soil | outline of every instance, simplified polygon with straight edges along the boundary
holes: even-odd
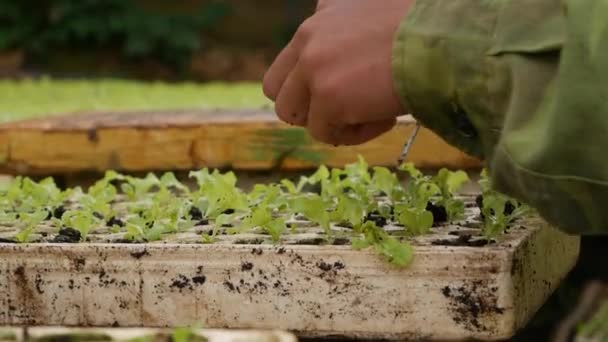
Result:
[[[480,280],[468,282],[460,286],[447,286],[441,289],[442,295],[450,300],[449,308],[452,313],[454,322],[470,330],[477,331],[485,331],[488,329],[484,324],[483,320],[485,315],[492,314],[504,314],[504,309],[497,306],[497,288]]]
[[[52,218],[61,219],[62,216],[66,211],[65,207],[62,205],[55,208],[55,209],[51,211],[49,209],[48,215],[46,218],[46,220],[51,220]]]
[[[336,246],[340,246],[347,245],[351,243],[350,239],[346,238],[335,238],[332,243],[332,245]]]
[[[431,212],[433,215],[435,225],[436,224],[443,223],[447,222],[448,218],[447,209],[443,206],[439,206],[429,202],[427,205],[426,210]]]
[[[190,215],[192,220],[196,220],[198,221],[203,220],[203,215],[201,211],[196,207],[192,206],[189,211],[189,215]]]
[[[380,215],[379,211],[376,211],[369,213],[363,221],[367,222],[371,221],[375,223],[377,227],[384,227],[388,224],[387,219]]]
[[[59,233],[51,242],[56,243],[76,243],[80,242],[81,238],[82,237],[80,232],[79,231],[72,228],[67,227],[60,230]]]
[[[114,217],[113,217],[107,221],[106,224],[108,227],[112,227],[116,225],[116,226],[120,227],[124,227],[125,225],[124,221],[118,218]]]
[[[246,271],[251,271],[254,267],[253,263],[249,262],[243,262],[241,265],[241,271],[245,272]]]
[[[460,234],[453,239],[440,239],[432,241],[431,244],[437,246],[443,246],[464,247],[483,247],[493,243],[485,239],[473,239],[473,235],[469,234]],[[455,235],[454,233],[450,235]]]

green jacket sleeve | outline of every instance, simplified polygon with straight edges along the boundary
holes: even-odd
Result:
[[[534,206],[546,220],[567,232],[577,234],[608,234],[608,168],[608,0],[418,0],[400,28],[394,47],[393,65],[397,90],[404,103],[419,121],[442,136],[447,142],[486,160],[495,188]]]

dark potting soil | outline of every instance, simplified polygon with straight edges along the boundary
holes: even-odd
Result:
[[[56,243],[76,243],[80,242],[81,238],[81,234],[79,231],[72,228],[67,227],[60,230],[59,233],[51,242]]]
[[[364,222],[367,222],[371,221],[375,223],[377,227],[383,227],[387,225],[387,219],[380,215],[380,214],[377,210],[373,212],[369,213],[364,220]]]
[[[61,219],[62,216],[66,211],[65,207],[62,205],[57,207],[53,210],[48,210],[48,214],[45,220],[51,220],[52,218]]]
[[[486,246],[492,242],[485,239],[481,239],[473,240],[473,236],[469,234],[464,234],[458,236],[453,239],[441,239],[432,241],[431,244],[437,246],[465,247],[482,247]]]
[[[196,220],[198,221],[203,220],[203,215],[201,211],[197,207],[193,206],[192,206],[189,211],[189,214],[192,220]]]
[[[107,221],[106,224],[108,227],[112,227],[115,225],[119,227],[124,227],[125,225],[124,221],[119,218],[115,217],[113,217]]]
[[[448,218],[447,211],[445,207],[443,206],[436,205],[430,202],[428,202],[426,209],[426,210],[431,212],[433,216],[434,222],[434,224],[443,223],[447,222]]]

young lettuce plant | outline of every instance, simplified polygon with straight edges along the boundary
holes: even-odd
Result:
[[[66,200],[71,196],[73,190],[69,190],[63,191],[58,188],[52,178],[46,178],[39,182],[35,182],[28,178],[19,178],[8,188],[6,197],[12,205],[14,210],[18,212],[25,212],[30,213],[42,209],[46,209],[48,217],[48,212],[52,212],[57,208],[63,205]]]
[[[523,217],[530,215],[533,211],[530,207],[494,190],[491,183],[487,170],[483,169],[479,183],[482,190],[482,200],[481,211],[484,222],[483,234],[488,240],[496,239],[501,235],[517,220]]]
[[[81,235],[81,239],[85,240],[88,234],[98,226],[100,225],[101,221],[91,210],[79,209],[81,210],[68,210],[63,214],[61,219],[62,227],[75,229],[79,231]]]
[[[160,181],[157,176],[152,173],[148,173],[145,178],[140,178],[128,176],[125,176],[126,183],[121,183],[121,188],[123,192],[127,196],[129,200],[134,201],[144,199],[147,194],[155,187],[160,186]]]
[[[331,226],[331,215],[328,209],[331,203],[328,203],[320,196],[316,194],[312,194],[307,196],[301,196],[290,200],[289,206],[293,212],[302,214],[311,221],[320,225],[324,230],[328,237],[332,237]]]
[[[434,205],[446,208],[447,215],[448,217],[448,221],[453,221],[461,219],[464,217],[465,209],[465,202],[454,197],[460,189],[470,180],[466,172],[460,171],[453,172],[446,169],[442,169],[431,179],[440,188],[440,195],[432,200]]]
[[[399,241],[382,229],[378,228],[374,222],[368,221],[359,228],[364,238],[355,239],[353,242],[353,248],[359,250],[371,247],[373,247],[376,251],[387,259],[389,263],[399,267],[406,267],[410,265],[413,260],[413,247],[408,243]]]
[[[280,211],[288,207],[288,200],[282,191],[281,186],[276,184],[265,185],[261,184],[256,184],[251,192],[249,193],[248,198],[249,207],[258,207],[267,208],[271,210],[276,210]]]
[[[267,207],[260,206],[252,210],[251,214],[244,218],[239,228],[242,231],[247,231],[258,227],[270,235],[272,239],[275,243],[280,241],[280,239],[286,228],[286,220],[283,218],[274,218],[271,210]]]
[[[216,170],[211,174],[207,168],[202,170],[190,173],[190,177],[195,178],[199,186],[199,190],[192,194],[194,205],[202,211],[206,218],[213,219],[217,218],[218,216],[227,212],[244,211],[248,210],[247,196],[236,186],[237,179],[234,173],[230,172],[223,174]]]
[[[168,202],[178,194],[184,196],[188,196],[190,192],[188,188],[184,185],[176,178],[175,174],[171,172],[167,172],[162,175],[159,181],[158,185],[159,189],[154,195],[156,201],[164,202]]]
[[[25,243],[29,241],[29,236],[33,233],[40,223],[44,221],[48,215],[48,212],[44,209],[40,209],[32,213],[21,213],[19,217],[20,222],[23,227],[21,230],[16,236],[17,241],[21,243]]]
[[[411,178],[406,190],[406,195],[405,202],[401,202],[395,205],[395,217],[398,222],[406,227],[409,234],[414,235],[420,235],[428,233],[432,227],[434,222],[433,214],[427,210],[428,203],[433,197],[438,195],[441,191],[439,187],[429,177],[425,176],[411,163],[407,163],[400,166],[400,170],[407,172]]]
[[[392,172],[388,169],[383,167],[374,167],[373,178],[372,176],[371,184],[372,188],[376,194],[383,195],[387,196],[391,203],[397,203],[398,201],[402,200],[405,194],[403,189],[396,174]]]

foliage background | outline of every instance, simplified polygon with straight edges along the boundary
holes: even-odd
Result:
[[[177,1],[147,0],[5,0],[0,3],[0,70],[21,71],[85,75],[95,74],[128,76],[138,78],[188,78],[205,80],[214,79],[253,79],[271,60],[276,51],[290,38],[293,31],[312,9],[315,1],[281,0],[254,1],[250,0],[181,0]]]

